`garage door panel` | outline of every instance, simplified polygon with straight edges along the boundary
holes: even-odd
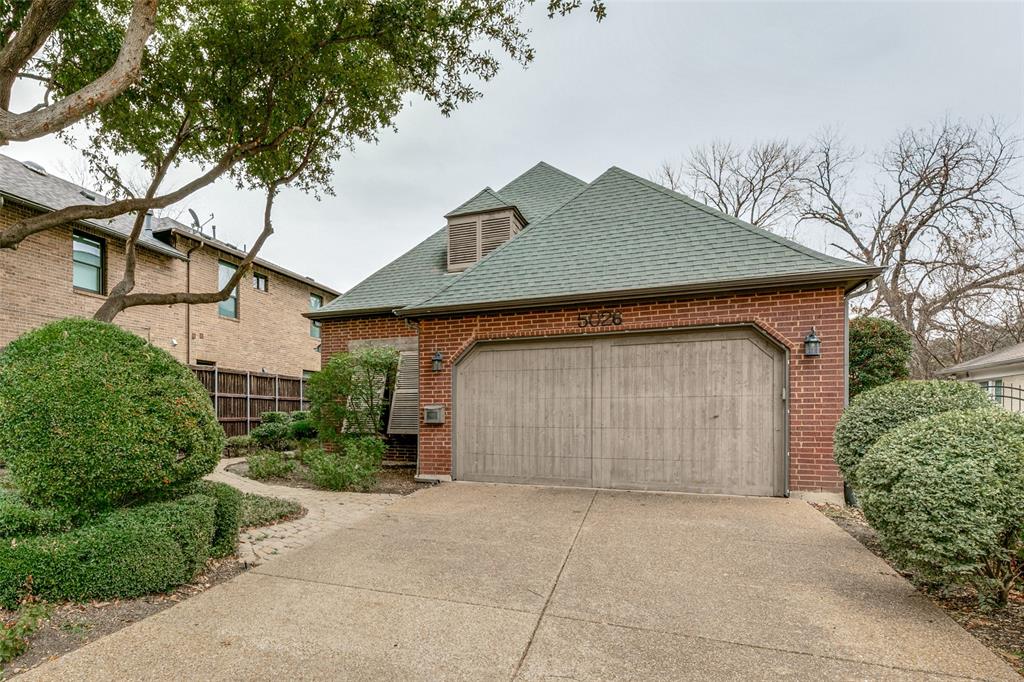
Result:
[[[771,495],[783,491],[784,357],[780,350],[751,329],[730,329],[666,335],[629,335],[487,347],[457,369],[456,476],[491,481],[546,482],[600,487]],[[482,422],[501,424],[502,431],[487,430]]]
[[[461,409],[456,412],[455,437],[457,451],[455,464],[457,477],[488,481],[567,482],[578,485],[590,485],[590,445],[591,347],[562,346],[486,350],[475,353],[457,369],[456,400]]]

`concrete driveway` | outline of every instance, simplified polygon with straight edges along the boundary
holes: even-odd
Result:
[[[455,483],[417,493],[364,520],[31,672],[25,680],[189,679],[194,680],[313,679],[475,680],[546,679],[1020,679],[1005,665],[852,538],[802,501]]]

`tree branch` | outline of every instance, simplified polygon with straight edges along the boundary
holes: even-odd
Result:
[[[159,0],[134,0],[133,7],[118,56],[111,68],[98,78],[74,93],[51,105],[25,113],[17,114],[7,111],[10,93],[6,79],[14,77],[24,64],[42,45],[74,3],[67,0],[34,0],[29,16],[38,6],[40,17],[30,24],[28,15],[22,28],[0,54],[0,121],[0,145],[13,141],[27,141],[61,130],[80,120],[116,97],[138,78],[147,42],[154,31]],[[25,39],[18,42],[26,23],[29,29]],[[10,47],[19,42],[19,48]]]

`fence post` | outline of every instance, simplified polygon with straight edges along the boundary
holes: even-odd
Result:
[[[219,373],[216,364],[213,369],[214,383],[213,387],[214,399],[214,405],[216,418],[220,421],[219,402]]]
[[[251,373],[247,371],[246,374],[246,408],[245,412],[246,418],[246,433],[248,434],[251,429],[251,396],[252,392],[251,387]]]
[[[280,375],[274,375],[274,384],[275,388],[274,391],[275,407],[275,411],[279,411],[279,397]]]

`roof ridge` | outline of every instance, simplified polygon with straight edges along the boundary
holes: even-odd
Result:
[[[858,263],[837,258],[810,248],[774,233],[764,228],[760,228],[747,222],[716,209],[686,195],[644,178],[616,166],[612,166],[606,173],[615,171],[625,177],[651,189],[656,190],[688,205],[711,215],[725,220],[754,234],[762,236],[790,249],[828,263],[868,267],[873,267],[869,264]]]
[[[541,160],[508,182],[498,190],[499,193],[530,173],[536,169],[542,167],[554,171],[567,178],[577,183],[584,185],[590,184],[581,179],[542,160]]]

